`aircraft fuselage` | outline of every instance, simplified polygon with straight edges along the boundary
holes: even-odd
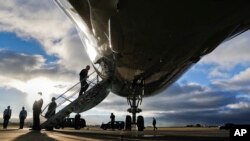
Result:
[[[111,90],[115,94],[126,97],[135,94],[144,94],[141,96],[150,96],[163,90],[171,84],[189,68],[194,64],[199,61],[201,57],[211,52],[220,44],[224,41],[231,38],[239,33],[246,31],[250,26],[250,3],[247,1],[227,1],[223,0],[213,1],[194,1],[190,0],[186,1],[150,0],[78,0],[69,0],[68,13],[71,17],[78,27],[82,40],[94,66],[102,78],[110,77],[112,79]]]

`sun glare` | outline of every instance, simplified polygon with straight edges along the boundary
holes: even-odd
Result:
[[[55,86],[59,84],[64,85],[69,85],[68,83],[62,82],[52,81],[47,78],[42,77],[38,77],[38,78],[33,79],[26,82],[17,82],[13,83],[20,88],[21,88],[22,91],[27,94],[27,104],[29,105],[33,105],[34,101],[39,99],[42,98],[45,104],[50,102],[52,97],[53,97],[53,94],[61,94],[64,89],[56,87]],[[38,92],[42,92],[42,95],[39,95]]]
[[[93,46],[94,45],[91,45],[90,41],[87,39],[85,39],[86,49],[88,50],[86,50],[92,62],[96,59],[97,55],[97,52]]]
[[[56,1],[58,4],[64,11],[72,20],[77,26],[78,28],[80,37],[82,41],[85,46],[87,53],[92,62],[95,61],[96,58],[98,54],[96,53],[98,53],[95,47],[97,46],[95,37],[93,37],[92,33],[88,27],[88,26],[84,20],[78,14],[74,9],[71,4],[67,1],[63,0],[59,1]]]

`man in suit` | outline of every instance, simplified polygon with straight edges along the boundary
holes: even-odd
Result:
[[[87,89],[89,85],[86,81],[88,76],[88,72],[90,68],[90,67],[88,64],[85,69],[81,70],[81,72],[79,73],[81,85],[81,90],[80,88],[79,96],[81,96],[83,92],[85,92]]]
[[[4,110],[3,116],[4,120],[3,127],[4,129],[8,129],[7,128],[9,121],[9,120],[11,117],[12,109],[11,111],[10,106],[8,106],[7,109]]]
[[[27,116],[27,112],[24,107],[22,107],[22,111],[21,109],[19,116],[20,122],[20,128],[18,129],[23,129],[24,124],[24,120],[25,120]]]
[[[41,109],[43,104],[43,100],[41,97],[39,100],[34,102],[33,107],[33,125],[32,130],[36,130],[40,131],[41,130],[40,123],[40,115],[42,110]],[[37,93],[41,96],[42,96],[42,93],[41,92]]]

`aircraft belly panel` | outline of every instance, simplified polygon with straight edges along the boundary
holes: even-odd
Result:
[[[208,0],[200,1],[192,1],[194,0],[182,1],[174,0],[170,1],[162,0],[158,1],[150,0],[110,0],[106,2],[98,0],[89,0],[90,14],[91,28],[88,33],[89,36],[82,36],[83,41],[87,47],[87,51],[92,50],[96,50],[94,58],[93,53],[88,52],[90,58],[93,62],[94,66],[101,65],[100,71],[105,70],[111,76],[113,81],[111,87],[111,91],[119,95],[126,97],[132,93],[133,89],[133,83],[142,79],[145,83],[145,91],[144,96],[150,96],[167,87],[171,84],[193,64],[198,62],[200,58],[214,50],[220,44],[234,35],[250,28],[250,2],[242,0],[236,1],[223,1],[225,0],[215,1]],[[93,40],[94,45],[88,46],[86,39]],[[78,12],[84,20],[84,14],[81,15],[81,9],[77,6]],[[105,75],[105,73],[99,72],[99,74]],[[85,33],[83,29],[80,33]],[[139,90],[139,94],[143,90]]]
[[[206,1],[203,3],[195,3],[192,1],[185,2],[178,4],[172,1],[161,1],[161,3],[143,2],[140,6],[131,1],[127,1],[119,11],[116,18],[120,20],[120,26],[122,27],[124,44],[116,57],[116,79],[112,86],[112,91],[122,96],[128,96],[134,90],[130,90],[134,79],[141,79],[145,80],[145,91],[144,96],[150,96],[167,87],[171,84],[189,68],[193,64],[199,61],[201,57],[209,53],[217,47],[221,43],[232,35],[230,34],[244,21],[245,27],[240,30],[245,30],[249,28],[250,22],[250,4],[242,2],[236,3],[225,3]],[[222,9],[221,6],[228,6]]]

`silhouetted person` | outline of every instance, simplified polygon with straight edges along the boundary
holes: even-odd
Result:
[[[11,114],[12,112],[10,108],[10,106],[8,106],[7,109],[4,110],[3,117],[4,119],[3,128],[6,129],[8,125],[9,121],[10,117],[11,119]]]
[[[18,129],[23,129],[24,123],[25,120],[27,116],[27,112],[24,107],[22,107],[22,111],[21,109],[19,116],[20,122],[20,128]]]
[[[114,128],[115,116],[112,112],[110,117],[111,121],[111,129],[114,130]]]
[[[80,120],[81,116],[78,112],[75,116],[75,129],[80,129]]]
[[[49,118],[53,116],[54,115],[55,115],[57,105],[55,101],[57,99],[54,97],[53,96],[52,101],[49,105],[48,110],[45,115],[45,118]]]
[[[156,124],[156,120],[153,116],[153,121],[152,124],[155,132],[156,129],[157,130]]]
[[[81,96],[83,92],[85,92],[89,86],[89,85],[86,81],[88,76],[88,72],[90,68],[90,67],[88,64],[85,69],[82,69],[80,73],[79,73],[81,85],[81,90],[80,88],[79,96]]]
[[[42,98],[39,100],[34,102],[33,107],[33,128],[31,129],[36,130],[41,130],[40,125],[40,115],[42,110],[41,109],[43,104],[43,100]],[[40,91],[38,94],[42,95],[42,94]]]

